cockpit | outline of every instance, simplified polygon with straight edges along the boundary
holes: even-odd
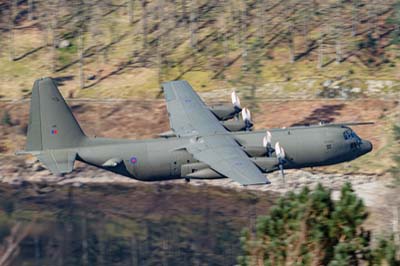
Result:
[[[356,149],[360,148],[362,144],[362,140],[354,131],[349,128],[343,132],[343,136],[345,140],[350,142],[350,145],[351,149]]]

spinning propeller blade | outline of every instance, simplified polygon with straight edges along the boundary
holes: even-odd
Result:
[[[232,91],[231,96],[231,100],[234,107],[240,110],[242,109],[241,107],[240,100],[235,91]]]
[[[279,142],[276,142],[275,146],[275,150],[276,156],[279,162],[279,167],[284,184],[285,182],[284,169],[283,165],[285,162],[285,153],[284,149],[280,146]]]
[[[271,158],[271,155],[273,151],[271,142],[272,138],[272,136],[270,132],[268,131],[266,131],[266,135],[263,138],[263,146],[266,150],[266,152],[269,158],[270,156]]]
[[[253,124],[251,120],[251,115],[250,111],[246,108],[243,108],[241,114],[242,112],[242,116],[244,123],[245,121],[246,127],[246,131],[248,131],[252,128]]]

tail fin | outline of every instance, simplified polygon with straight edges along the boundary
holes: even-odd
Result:
[[[82,142],[86,137],[73,115],[71,111],[59,91],[54,81],[50,78],[43,78],[35,81],[32,92],[30,111],[30,117],[28,127],[26,151],[17,152],[17,154],[25,154],[27,153],[35,155],[49,170],[55,174],[67,173],[73,171],[73,166],[77,153],[75,148],[79,147]]]
[[[77,147],[84,138],[85,136],[83,132],[65,101],[59,91],[54,81],[50,78],[43,78],[35,81],[32,92],[30,111],[30,118],[28,127],[27,142],[27,151],[39,151],[53,149],[59,149]]]

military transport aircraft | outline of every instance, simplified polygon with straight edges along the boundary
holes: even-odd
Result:
[[[264,174],[272,171],[288,169],[329,165],[352,160],[371,151],[373,146],[369,141],[363,140],[348,126],[363,123],[327,124],[271,129],[267,131],[250,131],[253,125],[249,109],[241,107],[239,98],[232,92],[232,104],[208,107],[186,81],[173,81],[162,84],[166,101],[171,130],[161,134],[159,138],[146,140],[134,140],[86,137],[56,86],[55,82],[50,78],[43,78],[35,81],[32,92],[26,151],[17,152],[17,154],[33,154],[54,174],[62,174],[71,172],[76,160],[132,178],[144,181],[155,181],[171,179],[204,179],[229,178],[243,185],[262,184],[270,183]]]

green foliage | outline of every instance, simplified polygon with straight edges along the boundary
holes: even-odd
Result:
[[[399,263],[396,259],[396,251],[392,242],[384,240],[377,249],[371,249],[370,244],[370,232],[363,229],[362,225],[367,217],[367,212],[363,201],[357,197],[349,182],[341,188],[341,198],[337,201],[331,200],[331,191],[319,184],[313,192],[305,188],[298,194],[291,193],[279,199],[268,216],[260,217],[257,223],[257,232],[253,235],[247,230],[243,231],[241,241],[244,253],[239,259],[240,265],[256,265],[261,259],[267,265],[327,265],[331,266],[352,265],[357,265],[374,261],[380,261]]]
[[[6,109],[3,114],[2,120],[1,121],[2,125],[8,126],[12,126],[12,124],[11,117],[8,111]]]
[[[77,52],[77,46],[73,43],[71,41],[71,45],[67,47],[58,49],[58,61],[63,65],[65,65],[71,62],[75,59]]]
[[[396,154],[392,157],[392,158],[395,163],[395,164],[390,170],[390,172],[395,179],[397,181],[395,182],[400,184],[400,155]],[[393,128],[394,138],[398,147],[400,146],[400,126],[398,125],[394,125]]]
[[[391,43],[394,44],[400,44],[400,1],[398,1],[394,4],[393,5],[393,14],[388,18],[387,22],[390,24],[395,25],[396,29],[391,33]]]
[[[393,266],[398,265],[398,261],[396,259],[396,246],[394,242],[394,238],[392,234],[392,236],[388,238],[383,238],[381,237],[378,242],[378,244],[375,250],[373,250],[373,255],[371,259],[372,264],[375,265],[385,265],[385,261],[387,266]]]
[[[12,200],[5,199],[1,201],[1,209],[9,216],[13,213],[15,208],[14,207],[14,201]]]
[[[396,141],[400,141],[400,125],[394,125],[393,129],[394,133],[394,136]]]
[[[7,237],[10,233],[11,231],[9,225],[2,223],[0,223],[0,243],[2,243],[6,236]]]

